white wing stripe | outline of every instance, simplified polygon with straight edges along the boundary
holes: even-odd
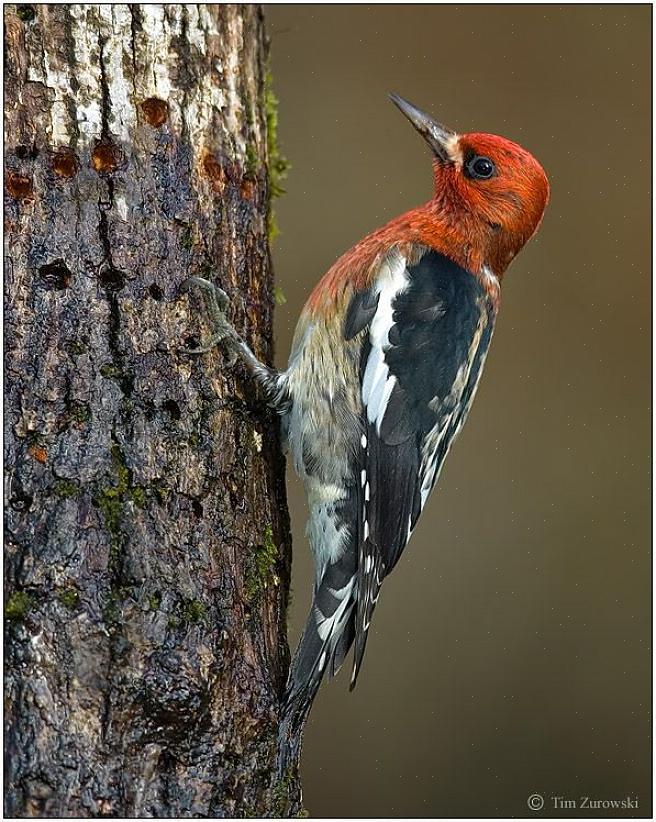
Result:
[[[408,281],[406,277],[406,258],[398,252],[382,266],[376,282],[376,292],[379,298],[376,312],[371,323],[369,336],[371,347],[363,377],[362,390],[362,399],[367,411],[368,422],[375,425],[379,434],[390,397],[396,383],[396,377],[389,375],[389,368],[385,362],[384,352],[389,345],[389,331],[394,324],[393,317],[393,303],[398,294],[408,287]]]

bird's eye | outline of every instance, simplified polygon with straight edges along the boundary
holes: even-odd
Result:
[[[470,178],[477,179],[488,179],[494,175],[496,171],[496,168],[494,164],[489,158],[475,155],[466,164],[466,173]]]

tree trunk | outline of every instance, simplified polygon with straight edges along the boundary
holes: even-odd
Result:
[[[107,5],[5,6],[6,468],[5,700],[6,742],[5,814],[41,816],[262,816],[300,810],[297,773],[274,778],[279,701],[287,671],[286,617],[291,548],[277,423],[239,366],[230,366],[220,352],[193,357],[180,350],[207,334],[198,300],[177,294],[183,280],[194,273],[214,279],[230,294],[232,320],[261,358],[271,360],[273,281],[268,246],[271,145],[272,101],[265,68],[266,44],[261,10],[255,6]]]

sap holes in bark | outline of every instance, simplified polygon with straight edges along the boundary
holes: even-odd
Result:
[[[161,406],[164,411],[166,411],[172,419],[178,421],[181,417],[181,412],[180,408],[178,404],[175,400],[169,399],[164,402]]]
[[[141,106],[145,119],[152,127],[159,128],[165,123],[168,118],[168,105],[165,101],[155,97],[151,97],[143,101]]]
[[[203,166],[206,174],[214,191],[221,194],[225,188],[227,177],[226,171],[212,154],[207,151],[203,161]]]
[[[23,175],[13,172],[8,172],[6,179],[6,188],[11,197],[17,200],[24,200],[31,199],[33,195],[33,185],[31,179]]]
[[[39,280],[42,287],[47,290],[64,290],[69,287],[73,276],[71,272],[62,259],[57,259],[39,268]]]
[[[110,266],[106,266],[99,274],[99,281],[101,286],[106,290],[110,292],[119,292],[125,285],[125,275],[120,271]]]
[[[123,155],[119,147],[109,140],[105,139],[97,143],[91,154],[91,164],[94,170],[99,174],[104,175],[108,175],[116,171],[123,162]]]
[[[79,161],[74,151],[67,147],[60,147],[52,154],[52,167],[54,171],[59,177],[66,178],[71,178],[76,174],[79,168]]]
[[[22,4],[17,5],[16,12],[19,19],[25,23],[29,23],[33,21],[36,16],[36,12],[33,6],[28,4]]]
[[[151,298],[157,301],[162,301],[164,294],[162,290],[156,283],[152,283],[148,289],[149,294]]]
[[[194,349],[200,347],[200,339],[196,336],[192,335],[184,338],[183,341],[183,347],[187,349]]]
[[[47,462],[48,454],[46,449],[42,446],[38,444],[34,443],[28,447],[28,454],[34,459],[43,465]]]
[[[14,475],[10,480],[10,484],[9,503],[12,508],[17,511],[26,511],[30,509],[33,501],[33,496],[24,489],[19,479]]]
[[[203,508],[202,504],[199,500],[194,498],[192,501],[192,509],[195,515],[199,518],[203,518]]]
[[[243,200],[254,201],[257,189],[256,183],[252,180],[245,177],[241,184],[240,189],[240,194]]]
[[[33,146],[18,145],[15,150],[15,154],[19,159],[24,160],[28,159],[33,160],[37,157],[39,153],[37,148],[33,144]]]

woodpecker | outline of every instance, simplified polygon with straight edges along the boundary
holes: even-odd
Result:
[[[295,468],[306,486],[310,516],[307,531],[315,563],[313,604],[291,667],[282,710],[280,772],[299,754],[302,728],[323,676],[334,677],[354,645],[351,689],[355,684],[363,659],[368,632],[383,580],[391,573],[409,541],[454,440],[464,425],[481,375],[499,310],[501,282],[505,269],[538,228],[549,197],[549,185],[543,168],[527,150],[502,137],[481,133],[455,134],[398,95],[389,96],[428,144],[432,153],[434,194],[428,202],[405,213],[364,238],[335,262],[311,293],[298,322],[287,370],[279,373],[257,359],[226,318],[227,295],[200,277],[189,280],[204,290],[216,332],[200,352],[221,342],[244,361],[281,417],[282,428]]]

